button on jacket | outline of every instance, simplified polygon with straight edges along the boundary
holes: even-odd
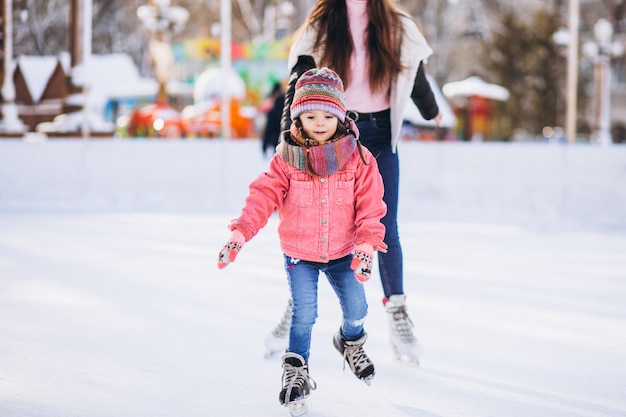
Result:
[[[367,243],[372,244],[375,250],[384,251],[387,245],[383,242],[385,229],[380,220],[386,213],[386,206],[382,199],[384,190],[382,181],[375,158],[366,148],[362,147],[363,154],[368,164],[363,163],[357,148],[342,168],[327,177],[313,176],[288,163],[277,153],[271,159],[268,170],[260,175],[250,184],[249,193],[240,217],[232,221],[229,228],[240,230],[249,242],[267,222],[274,211],[279,213],[278,231],[282,250],[288,256],[298,259],[325,263],[345,256],[354,251],[356,244]]]

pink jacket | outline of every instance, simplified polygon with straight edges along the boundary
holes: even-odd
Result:
[[[353,252],[356,244],[365,243],[372,244],[375,250],[385,251],[387,247],[383,241],[386,227],[379,221],[386,214],[386,206],[382,199],[384,188],[375,158],[362,146],[363,154],[369,165],[364,164],[359,155],[357,147],[342,169],[326,177],[315,177],[289,164],[277,153],[271,159],[268,171],[263,173],[250,184],[250,191],[240,217],[230,222],[230,230],[239,229],[249,242],[267,222],[274,211],[278,211],[280,220],[278,230],[282,250],[286,255],[297,259],[325,263],[345,256]]]

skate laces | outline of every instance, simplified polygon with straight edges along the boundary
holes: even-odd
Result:
[[[347,361],[354,373],[360,377],[361,373],[369,366],[372,366],[373,364],[365,352],[361,344],[355,345],[351,345],[346,343],[344,346],[344,350],[343,354],[344,358],[344,371],[345,369],[345,364]]]
[[[413,334],[412,330],[413,324],[408,315],[404,306],[395,307],[389,308],[388,312],[392,315],[394,326],[394,331],[396,332],[402,343],[415,343],[416,339]]]
[[[316,390],[316,382],[309,376],[307,366],[295,366],[287,362],[283,363],[283,389],[286,389],[285,398],[286,403],[291,398],[291,394],[294,389],[302,395],[307,394],[309,390]]]
[[[290,328],[291,322],[292,304],[291,300],[290,300],[286,309],[279,323],[272,332],[272,336],[279,338],[284,338],[288,335]]]

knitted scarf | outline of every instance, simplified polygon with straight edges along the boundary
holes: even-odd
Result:
[[[304,139],[293,123],[290,132],[291,141],[282,140],[277,149],[277,153],[288,163],[304,172],[318,176],[327,176],[332,174],[342,168],[347,161],[352,155],[357,145],[357,141],[358,131],[353,123],[351,123],[351,131],[343,137],[336,138],[322,144],[307,147],[304,143]],[[311,165],[309,170],[307,164],[307,153]]]

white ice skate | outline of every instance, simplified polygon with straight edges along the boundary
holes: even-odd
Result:
[[[385,307],[388,314],[388,319],[390,331],[389,335],[391,344],[394,351],[394,358],[401,363],[411,366],[419,366],[419,355],[421,348],[413,334],[412,330],[413,324],[408,315],[406,310],[405,295],[391,295],[385,303]]]
[[[285,352],[288,346],[289,338],[289,333],[291,321],[292,304],[290,299],[279,323],[265,339],[264,343],[266,348],[266,352],[264,356],[267,359],[271,358],[280,353],[281,354]]]

